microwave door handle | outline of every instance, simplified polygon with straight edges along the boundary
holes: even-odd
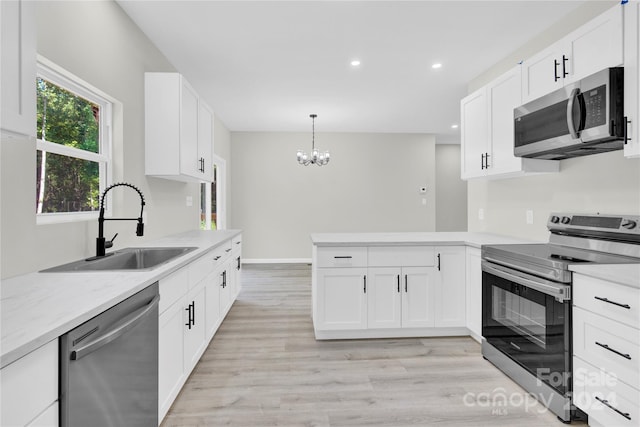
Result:
[[[568,128],[570,134],[573,139],[578,139],[579,135],[575,128],[575,125],[573,121],[573,110],[574,104],[580,91],[580,88],[574,88],[569,96],[567,105],[566,116]]]

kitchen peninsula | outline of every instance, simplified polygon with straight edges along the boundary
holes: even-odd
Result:
[[[522,243],[522,240],[494,234],[465,232],[407,232],[403,233],[346,233],[312,234],[312,312],[316,339],[335,339],[470,335],[479,342],[481,335],[481,319],[480,304],[467,304],[466,301],[480,301],[481,295],[480,247],[487,244]]]

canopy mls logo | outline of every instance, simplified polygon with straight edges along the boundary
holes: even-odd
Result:
[[[530,412],[534,411],[540,414],[546,412],[552,397],[546,399],[542,394],[536,395],[532,393],[518,392],[507,393],[506,388],[498,387],[489,392],[482,392],[478,393],[468,392],[463,396],[463,404],[467,407],[477,407],[490,409],[492,415],[501,416],[509,415],[509,409],[520,408],[524,408],[525,412]]]

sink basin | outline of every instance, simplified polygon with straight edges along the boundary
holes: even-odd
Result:
[[[97,259],[81,260],[47,269],[41,272],[75,272],[98,271],[116,271],[129,270],[133,271],[150,270],[197,249],[197,247],[145,247],[143,248],[127,248],[119,250]]]

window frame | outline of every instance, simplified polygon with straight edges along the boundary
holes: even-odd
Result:
[[[49,60],[39,55],[37,61],[37,77],[48,81],[90,102],[100,106],[99,141],[99,153],[95,153],[36,138],[36,152],[41,151],[95,162],[99,163],[99,196],[113,181],[113,108],[117,100]],[[38,225],[45,224],[98,220],[99,211],[38,213],[36,204],[36,221]],[[111,213],[110,203],[105,208],[105,215],[110,217]]]

